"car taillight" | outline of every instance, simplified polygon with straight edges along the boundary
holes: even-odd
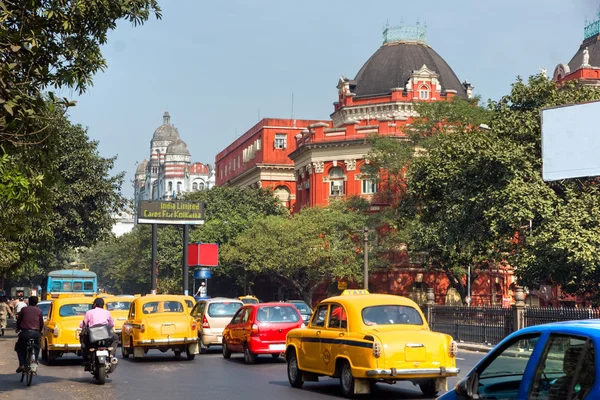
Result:
[[[454,341],[451,341],[449,348],[449,355],[452,357],[456,357],[458,352],[458,347],[457,342],[453,340]]]
[[[259,334],[259,326],[257,324],[253,324],[251,328],[251,336],[258,336]]]
[[[205,329],[210,329],[210,325],[206,317],[206,315],[204,315],[202,324],[202,328]]]
[[[56,326],[53,331],[53,333],[54,337],[58,337],[59,335],[59,330],[58,326]]]
[[[379,358],[381,355],[382,351],[382,347],[380,342],[376,341],[373,344],[373,350],[372,348],[373,355],[375,358]]]
[[[140,327],[140,331],[141,333],[145,333],[145,326],[143,323]]]
[[[197,324],[195,320],[193,320],[191,325],[191,329],[194,330],[198,329],[197,328]]]

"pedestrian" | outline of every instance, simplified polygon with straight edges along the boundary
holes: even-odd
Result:
[[[8,304],[8,300],[6,296],[1,296],[0,299],[0,336],[4,336],[5,334],[5,330],[7,327],[7,322],[9,315],[12,319],[13,318],[11,309],[10,308]]]
[[[15,317],[19,314],[21,310],[27,306],[27,305],[22,297],[19,297],[17,302],[14,307],[14,313]]]
[[[196,294],[196,296],[202,297],[206,297],[207,295],[207,291],[205,282],[202,282]]]

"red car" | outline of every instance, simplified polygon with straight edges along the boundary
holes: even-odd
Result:
[[[264,354],[271,354],[273,358],[277,358],[285,352],[286,336],[290,330],[304,326],[303,320],[300,313],[294,305],[287,303],[274,303],[249,304],[239,309],[230,322],[224,329],[222,346],[224,358],[229,359],[232,353],[243,353],[245,362],[249,364],[255,363],[257,355]]]

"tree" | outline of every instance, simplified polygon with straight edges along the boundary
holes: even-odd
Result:
[[[362,214],[350,210],[342,203],[335,203],[326,208],[309,208],[289,217],[272,216],[256,220],[253,225],[241,234],[231,243],[223,247],[223,257],[226,262],[243,265],[247,269],[254,272],[269,275],[284,285],[295,289],[308,304],[312,304],[314,291],[323,283],[342,278],[351,279],[361,279],[361,269],[359,245],[364,219]]]

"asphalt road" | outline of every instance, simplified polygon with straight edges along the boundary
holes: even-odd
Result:
[[[171,351],[164,354],[152,350],[142,361],[122,360],[119,352],[119,366],[104,386],[95,385],[92,376],[81,368],[81,359],[74,357],[61,358],[52,366],[40,365],[32,386],[26,389],[14,373],[0,375],[0,399],[24,395],[47,399],[117,399],[138,400],[208,398],[212,400],[315,399],[342,399],[337,380],[322,377],[320,382],[307,382],[302,389],[291,388],[287,380],[286,365],[283,359],[275,360],[270,357],[259,357],[255,365],[245,365],[241,355],[233,355],[230,360],[223,359],[219,347],[204,355],[197,355],[194,361],[187,361],[184,357],[176,359]],[[378,384],[374,393],[364,399],[423,399],[418,387],[406,382],[394,385]],[[462,369],[460,376],[449,381],[449,389],[482,358],[483,354],[471,352],[460,352],[457,365]]]

